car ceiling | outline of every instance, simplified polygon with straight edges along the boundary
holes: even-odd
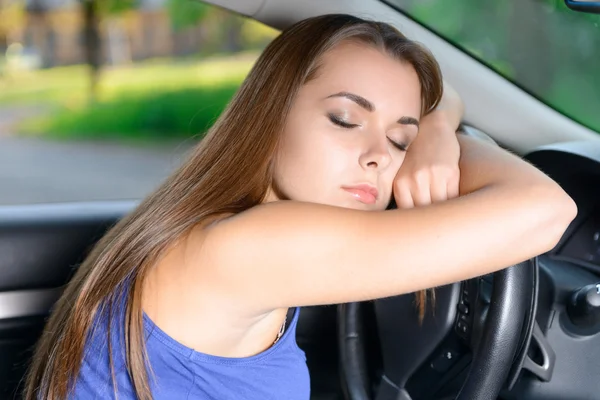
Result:
[[[216,5],[249,17],[280,30],[302,19],[323,14],[340,12],[391,23],[408,36],[424,44],[433,52],[440,64],[445,78],[460,94],[466,104],[465,122],[487,133],[502,145],[522,154],[542,145],[559,142],[579,140],[600,140],[600,136],[595,132],[575,122],[555,111],[479,62],[394,9],[378,0],[305,0],[301,1],[279,0],[209,0],[204,2]]]

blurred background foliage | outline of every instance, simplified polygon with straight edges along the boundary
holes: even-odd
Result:
[[[387,0],[390,5],[398,7],[417,21],[433,30],[484,63],[505,76],[530,93],[566,115],[599,132],[600,128],[600,15],[575,12],[567,8],[563,0],[505,0],[501,1],[455,0],[451,2],[443,0]]]
[[[69,139],[173,139],[201,134],[213,123],[249,71],[260,52],[279,32],[266,26],[216,7],[192,0],[87,0],[79,1],[57,0],[0,0],[0,107],[35,107],[39,115],[22,121],[17,129],[20,134]]]
[[[35,107],[35,115],[21,122],[18,127],[19,134],[72,139],[173,139],[201,134],[212,124],[250,69],[259,53],[279,33],[267,26],[195,0],[0,0],[0,107]],[[512,0],[488,2],[477,0],[389,0],[385,1],[431,29],[562,113],[600,132],[600,16],[577,13],[567,9],[562,0]]]

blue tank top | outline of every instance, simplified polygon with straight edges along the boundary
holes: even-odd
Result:
[[[256,355],[243,358],[227,358],[200,353],[179,343],[164,332],[144,313],[144,328],[149,365],[150,386],[154,400],[174,400],[178,399],[203,400],[310,400],[310,383],[305,354],[297,345],[295,336],[300,309],[297,308],[288,327],[281,337],[272,347]],[[112,399],[127,400],[136,398],[131,380],[125,367],[124,324],[124,301],[116,309],[110,321],[106,313],[99,315],[86,343],[84,356],[80,371],[74,386],[72,399]],[[109,325],[117,392],[115,396],[108,355],[107,330]]]

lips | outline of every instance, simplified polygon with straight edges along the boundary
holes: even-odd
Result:
[[[376,203],[378,196],[378,190],[373,186],[365,184],[350,186],[341,187],[346,191],[352,195],[355,199],[365,204],[372,204]]]

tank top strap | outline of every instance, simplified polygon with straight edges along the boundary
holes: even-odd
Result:
[[[295,331],[297,324],[299,316],[300,308],[296,307],[297,308],[290,308],[288,311],[275,340],[273,344],[275,344],[279,341],[286,331],[291,329]]]

